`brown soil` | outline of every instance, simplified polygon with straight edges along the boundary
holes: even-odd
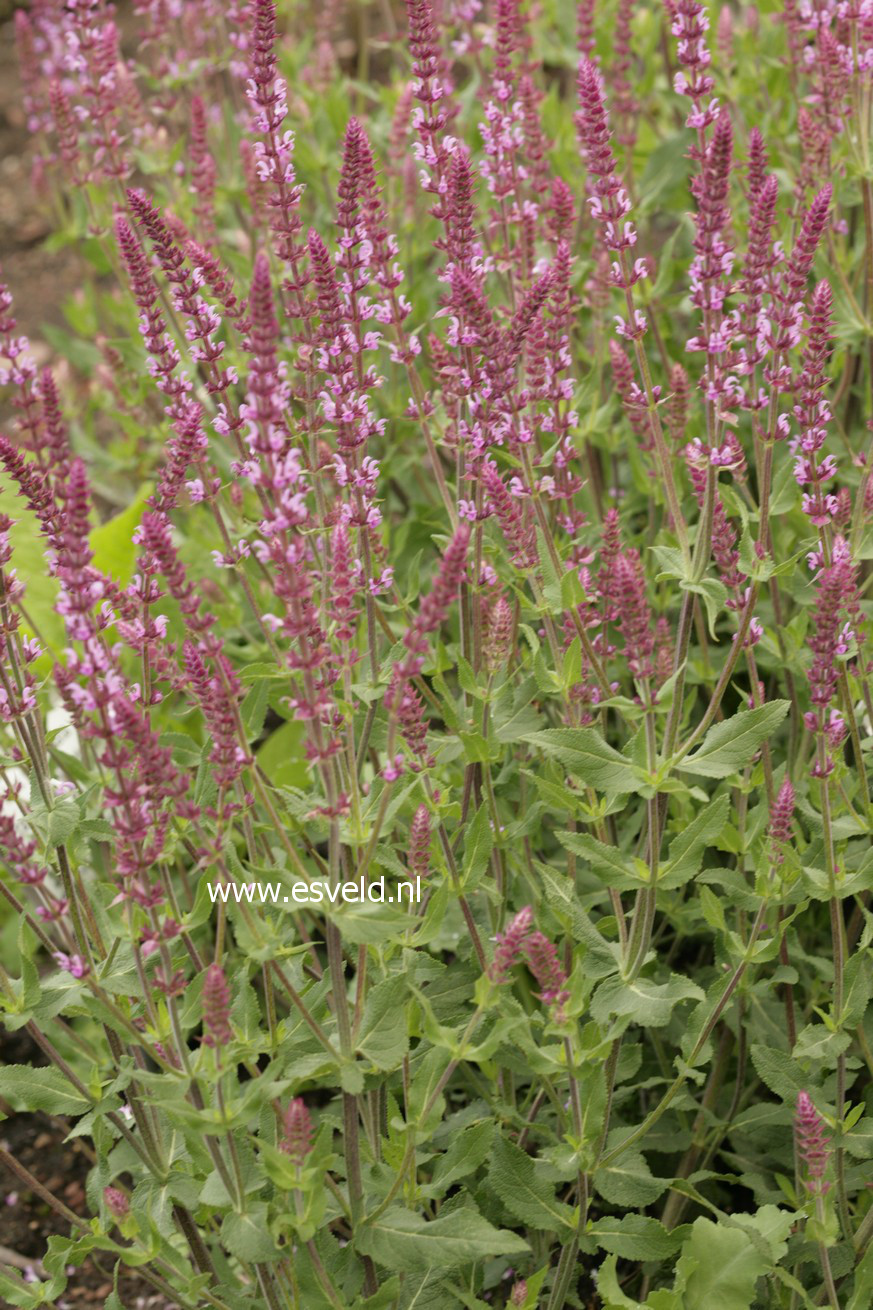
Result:
[[[0,1144],[43,1185],[75,1213],[88,1217],[85,1189],[86,1177],[91,1164],[88,1142],[82,1140],[64,1141],[70,1126],[64,1121],[41,1113],[21,1114],[12,1112],[0,1122]],[[0,1263],[8,1262],[26,1277],[43,1274],[39,1263],[46,1252],[48,1238],[55,1234],[69,1236],[69,1225],[12,1173],[0,1164]],[[78,1307],[103,1306],[113,1287],[113,1264],[109,1258],[100,1258],[98,1263],[92,1258],[71,1272],[67,1288],[56,1304],[60,1310],[74,1310]],[[119,1295],[126,1310],[177,1310],[135,1273],[123,1273],[119,1281]],[[41,1052],[23,1032],[6,1033],[0,1028],[0,1065],[15,1063],[36,1067],[46,1064]],[[0,1310],[13,1308],[0,1296]],[[0,1113],[9,1108],[0,1099]]]

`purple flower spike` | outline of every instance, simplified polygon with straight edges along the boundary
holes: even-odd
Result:
[[[503,933],[497,935],[495,954],[489,972],[492,982],[501,984],[507,981],[511,970],[519,960],[526,937],[530,930],[533,919],[533,909],[529,906],[525,906],[511,919]]]
[[[202,1001],[204,1034],[203,1039],[204,1045],[216,1048],[224,1047],[231,1041],[233,1036],[229,1018],[230,1000],[230,991],[224,972],[220,965],[213,964],[208,967],[204,984]]]
[[[806,1091],[801,1091],[797,1098],[794,1125],[796,1150],[798,1156],[805,1166],[805,1185],[813,1195],[823,1196],[829,1189],[830,1185],[824,1178],[830,1156],[830,1140],[824,1133],[825,1126],[823,1118],[819,1115]]]
[[[312,1147],[313,1128],[309,1112],[302,1098],[296,1097],[291,1100],[283,1116],[284,1137],[280,1144],[280,1150],[287,1154],[298,1167],[302,1167]]]

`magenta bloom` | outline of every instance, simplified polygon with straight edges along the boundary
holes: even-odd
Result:
[[[118,1222],[122,1222],[129,1216],[130,1208],[127,1196],[116,1187],[109,1185],[104,1188],[103,1194],[104,1200],[109,1211]]]
[[[499,984],[508,981],[510,971],[520,959],[525,940],[530,930],[533,920],[533,909],[529,906],[525,906],[511,919],[502,933],[497,935],[495,953],[489,972],[492,982]]]
[[[570,997],[565,986],[567,978],[554,945],[541,931],[535,931],[524,940],[523,949],[527,964],[540,986],[539,999],[549,1005],[554,1005],[559,1008]]]
[[[830,1184],[824,1177],[830,1157],[830,1140],[825,1134],[825,1125],[806,1091],[801,1091],[797,1098],[794,1125],[796,1152],[805,1167],[805,1185],[812,1194],[822,1196],[829,1190]]]
[[[230,1023],[230,992],[224,971],[220,965],[213,963],[207,968],[202,998],[203,1027],[204,1031],[203,1044],[215,1048],[225,1047],[231,1040],[233,1035]]]
[[[308,1154],[312,1148],[312,1140],[313,1128],[309,1112],[302,1098],[296,1096],[290,1102],[283,1115],[283,1137],[279,1144],[280,1150],[287,1154],[298,1167],[302,1167]]]

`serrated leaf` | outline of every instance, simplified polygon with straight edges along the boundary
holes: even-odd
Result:
[[[554,728],[526,735],[524,740],[549,755],[556,757],[572,773],[596,790],[609,794],[623,794],[636,789],[637,781],[632,766],[593,729]]]
[[[487,868],[493,846],[493,837],[487,803],[482,803],[465,833],[463,869],[463,884],[465,889],[475,887]]]
[[[495,1142],[488,1177],[489,1183],[506,1208],[516,1218],[529,1227],[552,1232],[571,1225],[573,1211],[554,1197],[554,1185],[538,1175],[534,1160],[516,1146],[499,1136]]]
[[[809,1080],[800,1070],[791,1056],[780,1050],[757,1044],[751,1047],[752,1062],[760,1079],[776,1095],[793,1105],[799,1091],[807,1089]]]
[[[644,883],[636,873],[630,857],[616,847],[604,844],[588,834],[559,831],[557,835],[563,846],[586,861],[597,876],[606,886],[621,890],[639,889]]]
[[[699,1263],[688,1281],[684,1302],[685,1310],[736,1310],[748,1310],[755,1302],[755,1285],[758,1278],[770,1270],[771,1265],[746,1232],[737,1227],[726,1227],[701,1217],[694,1222],[691,1233],[681,1251]]]
[[[788,713],[791,704],[786,700],[777,700],[752,710],[738,713],[728,720],[714,725],[707,733],[700,747],[676,766],[679,770],[710,778],[722,778],[742,769],[750,762],[760,746],[772,733]]]
[[[676,1004],[688,999],[704,999],[703,990],[688,979],[675,975],[666,983],[659,984],[640,976],[630,983],[620,978],[608,979],[600,984],[592,999],[590,1013],[595,1022],[603,1023],[613,1016],[619,1017],[628,1016],[636,1023],[644,1027],[661,1027],[666,1025]]]
[[[34,1069],[23,1065],[0,1066],[0,1096],[9,1102],[17,1110],[40,1110],[49,1114],[66,1115],[81,1115],[91,1108],[92,1102],[78,1092],[59,1071],[51,1068]]]
[[[707,804],[670,844],[668,859],[659,873],[658,886],[668,889],[683,885],[697,874],[702,853],[720,833],[727,820],[730,798],[726,793]]]
[[[428,1222],[422,1215],[394,1205],[372,1223],[364,1226],[357,1235],[356,1246],[360,1253],[368,1255],[377,1263],[389,1269],[414,1272],[435,1269],[442,1274],[478,1260],[495,1258],[502,1255],[520,1255],[529,1251],[528,1245],[515,1233],[494,1228],[477,1210],[463,1208]]]
[[[669,1232],[657,1219],[629,1213],[621,1217],[608,1217],[599,1220],[589,1227],[588,1231],[594,1238],[599,1247],[622,1258],[639,1261],[662,1260],[673,1254],[679,1247],[688,1227]]]
[[[598,1167],[593,1178],[595,1190],[611,1204],[620,1207],[641,1208],[653,1204],[663,1193],[669,1184],[669,1180],[654,1177],[642,1152],[629,1151],[624,1153],[609,1165]]]
[[[267,1207],[262,1205],[257,1206],[243,1214],[230,1213],[224,1219],[221,1229],[221,1242],[233,1256],[248,1262],[260,1262],[278,1259],[280,1254],[269,1232],[267,1224]]]
[[[395,976],[377,985],[367,996],[357,1047],[358,1051],[369,1059],[377,1068],[388,1071],[400,1066],[409,1046],[404,1006],[409,994],[405,978],[401,976]]]
[[[430,1198],[442,1197],[457,1180],[475,1171],[487,1159],[495,1125],[489,1120],[484,1122],[472,1125],[462,1131],[451,1143],[447,1151],[436,1162],[430,1184],[423,1187],[423,1193]]]

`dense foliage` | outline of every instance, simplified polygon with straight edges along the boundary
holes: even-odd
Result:
[[[72,1227],[49,1245],[42,1282],[0,1266],[0,1294],[13,1306],[61,1305],[68,1273],[90,1253],[140,1273],[185,1310],[606,1306],[677,1310],[870,1305],[873,1297],[870,746],[873,315],[873,10],[867,0],[708,11],[698,0],[562,5],[555,0],[318,4],[264,0],[141,0],[117,16],[103,0],[35,0],[15,16],[26,111],[42,146],[35,192],[93,272],[49,336],[57,366],[35,369],[8,293],[0,298],[0,387],[7,407],[0,544],[2,1011],[7,1030],[25,1029],[51,1066],[0,1068],[0,1097],[13,1108],[59,1115],[94,1147],[87,1219],[45,1194]],[[3,1147],[0,1160],[28,1188],[37,1180]]]

